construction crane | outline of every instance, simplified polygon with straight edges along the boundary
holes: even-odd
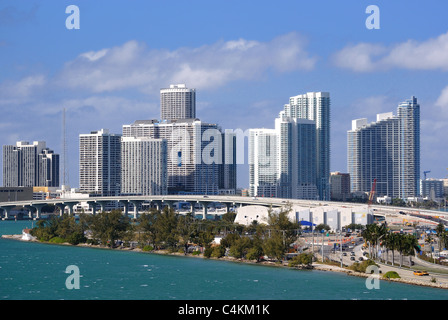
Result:
[[[426,180],[426,176],[428,172],[429,173],[432,171],[425,171],[423,172],[424,176],[424,180]]]
[[[373,182],[372,188],[370,192],[368,202],[368,203],[369,208],[372,203],[374,198],[374,197],[376,186],[377,179],[375,178]]]

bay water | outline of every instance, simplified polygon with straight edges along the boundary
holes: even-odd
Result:
[[[265,266],[190,257],[169,256],[140,252],[25,242],[7,239],[0,239],[0,300],[202,300],[402,300],[426,299],[439,300],[448,300],[448,290],[431,288],[381,281],[379,289],[367,289],[365,279],[332,272],[295,270],[287,268]],[[21,234],[22,229],[32,227],[33,221],[0,221],[0,234]],[[65,285],[70,273],[65,273],[68,266],[76,266],[79,270],[80,276],[79,289],[70,289]]]

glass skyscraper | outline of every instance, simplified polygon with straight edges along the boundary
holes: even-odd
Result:
[[[315,121],[316,147],[316,160],[317,180],[318,196],[320,200],[330,200],[330,129],[331,125],[330,108],[331,104],[329,92],[308,92],[308,93],[290,97],[289,104],[285,105],[285,115],[289,117],[306,119]]]
[[[284,106],[284,109],[275,120],[275,129],[251,129],[249,136],[249,166],[250,192],[251,196],[268,196],[297,199],[330,200],[329,180],[330,176],[330,97],[328,92],[311,92],[290,98],[290,103]]]
[[[415,197],[419,195],[420,161],[420,108],[416,98],[412,98],[399,104],[396,116],[390,113],[377,114],[377,122],[369,123],[365,118],[352,121],[352,130],[348,131],[347,137],[348,145],[348,170],[350,174],[352,192],[370,192],[375,178],[376,182],[376,196],[389,196],[393,198],[402,198]]]

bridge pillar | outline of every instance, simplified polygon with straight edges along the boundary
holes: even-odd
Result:
[[[33,219],[33,213],[36,209],[30,205],[24,205],[23,208],[28,210],[28,215],[30,219]]]
[[[68,207],[69,211],[69,215],[71,216],[74,215],[73,208],[77,203],[78,205],[78,202],[65,202],[67,203],[63,203]]]
[[[174,201],[163,200],[163,204],[166,204],[168,207],[168,209],[172,209],[173,207]]]
[[[11,210],[16,206],[1,206],[1,210],[2,208],[4,213],[4,218],[3,216],[2,220],[6,220],[10,218],[9,217]]]
[[[203,220],[206,220],[207,216],[208,202],[200,202],[203,207]]]
[[[97,207],[97,203],[94,201],[87,201],[87,203],[92,209],[92,215],[95,216],[96,214]]]
[[[131,202],[133,204],[134,208],[134,219],[137,219],[138,217],[138,209],[139,205],[144,201],[142,200],[131,200],[128,202]]]
[[[162,201],[156,200],[151,200],[151,203],[154,203],[155,205],[156,210],[161,211],[162,207]]]
[[[36,210],[36,218],[34,219],[40,219],[41,217],[41,212],[43,207],[47,205],[45,204],[32,204],[32,208],[33,206]]]
[[[194,202],[193,201],[189,202],[190,204],[191,210],[190,208],[192,215],[193,213],[193,218],[194,216],[195,208],[195,204],[198,202]]]
[[[129,213],[128,210],[129,212],[129,201],[127,200],[119,200],[118,202],[123,204],[124,208],[123,210],[123,214],[127,217]]]
[[[106,210],[106,205],[110,202],[108,201],[95,201],[96,203],[100,205],[101,209],[101,212],[105,212]]]
[[[55,203],[55,207],[56,205],[60,210],[60,215],[61,217],[64,213],[64,212],[66,205],[63,203]]]

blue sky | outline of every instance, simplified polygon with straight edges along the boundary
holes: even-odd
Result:
[[[50,148],[62,154],[62,108],[67,108],[67,119],[70,186],[78,187],[78,135],[103,128],[121,134],[121,125],[131,123],[138,119],[159,118],[159,89],[174,83],[185,83],[188,87],[197,89],[197,115],[201,120],[220,124],[223,129],[274,128],[274,119],[290,97],[310,91],[329,91],[332,99],[332,171],[347,171],[346,131],[351,128],[351,120],[365,117],[374,122],[376,113],[396,111],[398,103],[415,95],[421,104],[421,170],[432,170],[428,177],[443,178],[448,176],[446,128],[448,121],[448,4],[442,1],[365,1],[359,0],[329,1],[142,1],[67,1],[57,0],[35,1],[15,1],[1,0],[0,8],[0,145],[13,144],[19,140],[45,140]],[[370,30],[365,27],[367,5],[376,4],[380,10],[380,30]],[[78,5],[80,12],[80,30],[66,29],[66,6]],[[248,187],[247,165],[239,169],[239,187]]]

